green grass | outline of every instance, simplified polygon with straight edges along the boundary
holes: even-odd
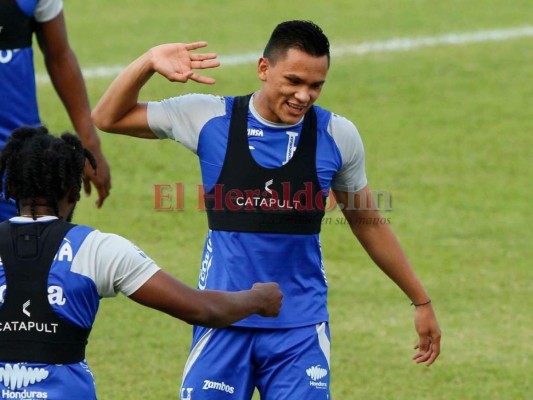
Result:
[[[320,103],[357,123],[367,150],[367,170],[372,188],[392,192],[394,209],[387,213],[414,266],[432,296],[443,332],[442,357],[429,369],[410,362],[415,335],[409,301],[370,261],[344,224],[325,224],[322,239],[329,284],[332,333],[332,397],[347,400],[434,399],[526,399],[531,392],[532,362],[532,221],[530,208],[533,87],[531,37],[500,42],[426,48],[414,51],[335,57]],[[223,55],[260,51],[274,24],[290,18],[312,19],[321,25],[330,38],[332,46],[401,37],[413,37],[533,25],[531,7],[527,1],[334,1],[314,5],[305,2],[183,1],[136,2],[95,0],[88,2],[66,2],[70,38],[84,68],[106,65],[125,65],[151,46],[162,42],[208,40],[211,50]],[[199,172],[196,156],[171,141],[144,141],[104,134],[100,135],[112,170],[113,192],[101,210],[94,209],[94,198],[83,199],[76,213],[77,221],[128,236],[160,264],[190,285],[195,284],[206,226],[205,215],[196,209]],[[103,301],[87,350],[101,400],[176,398],[190,339],[190,326],[120,297]],[[170,84],[156,77],[142,93],[142,99],[157,99],[189,92],[237,94],[253,91],[258,85],[253,63],[209,72],[219,80],[216,86]],[[183,182],[186,195],[185,211],[154,211],[153,184],[169,184]],[[42,118],[57,133],[71,126],[50,85],[39,85]],[[109,84],[111,79],[90,79],[87,83],[93,105]]]

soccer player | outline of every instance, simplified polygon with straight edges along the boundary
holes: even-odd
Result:
[[[319,236],[326,194],[332,189],[352,232],[375,262],[405,293],[415,306],[415,323],[419,338],[414,361],[431,365],[439,355],[441,334],[429,297],[413,270],[389,225],[381,223],[360,223],[383,220],[376,208],[366,179],[363,144],[354,123],[315,104],[325,83],[330,64],[329,41],[321,29],[311,21],[285,21],[275,28],[257,65],[260,88],[251,95],[241,97],[189,94],[161,101],[144,103],[137,100],[143,85],[157,72],[172,82],[215,83],[214,79],[199,74],[197,70],[219,66],[215,53],[194,53],[207,42],[165,44],[151,48],[122,71],[104,94],[93,111],[93,121],[101,130],[145,138],[171,138],[197,154],[200,160],[209,228],[197,288],[239,290],[253,281],[266,279],[279,282],[285,294],[283,309],[276,319],[266,320],[252,316],[223,329],[195,327],[190,356],[185,368],[181,391],[182,399],[215,399],[250,400],[256,386],[263,400],[328,399],[330,395],[330,339],[326,296],[328,288],[321,252]]]
[[[98,309],[100,298],[116,296],[119,291],[140,304],[159,310],[189,323],[215,328],[223,327],[255,313],[265,317],[277,316],[280,310],[282,295],[276,283],[257,283],[242,291],[229,292],[192,289],[159,268],[145,253],[121,236],[101,232],[88,226],[74,225],[69,222],[80,196],[83,170],[87,159],[94,169],[96,160],[75,135],[65,133],[60,138],[52,135],[43,127],[15,129],[0,156],[0,178],[4,180],[6,193],[17,202],[19,215],[0,224],[0,398],[9,399],[96,400],[93,376],[85,359],[85,347]]]
[[[23,126],[37,126],[41,125],[37,101],[32,42],[35,33],[50,78],[67,112],[75,130],[84,144],[96,157],[98,164],[97,174],[88,165],[84,179],[84,189],[87,194],[91,193],[91,180],[98,192],[97,207],[101,207],[110,190],[111,184],[109,166],[101,151],[100,141],[90,117],[90,108],[86,89],[76,56],[69,44],[63,11],[63,0],[1,0],[0,6],[0,151],[5,144],[7,138],[14,129]],[[0,222],[16,215],[15,204],[4,197],[0,191]]]

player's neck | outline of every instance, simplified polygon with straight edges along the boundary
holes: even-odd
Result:
[[[58,215],[49,207],[36,205],[32,210],[31,206],[24,206],[20,208],[19,216],[23,217],[44,217],[49,216],[58,217]]]

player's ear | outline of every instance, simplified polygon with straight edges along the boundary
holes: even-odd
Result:
[[[267,77],[267,73],[269,68],[269,60],[265,57],[261,57],[258,62],[257,70],[258,76],[261,81],[266,81]]]

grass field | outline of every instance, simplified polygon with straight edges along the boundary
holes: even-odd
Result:
[[[432,297],[443,333],[442,356],[431,369],[411,362],[415,337],[409,300],[370,262],[345,225],[334,223],[338,210],[328,214],[332,222],[323,226],[322,242],[330,290],[329,304],[332,330],[332,393],[335,400],[525,399],[532,398],[533,312],[531,200],[533,129],[533,41],[532,36],[459,45],[436,45],[401,51],[377,51],[359,55],[346,53],[335,57],[319,104],[351,119],[360,130],[367,151],[367,171],[371,187],[392,193],[393,209],[385,213]],[[71,42],[85,70],[106,66],[124,66],[151,46],[165,42],[206,40],[221,57],[260,52],[274,25],[285,19],[311,19],[321,25],[330,38],[333,50],[370,42],[533,26],[533,8],[529,1],[453,0],[444,2],[395,0],[385,1],[335,0],[310,6],[310,2],[172,1],[93,0],[65,2]],[[112,169],[113,193],[100,211],[93,207],[94,198],[82,199],[75,221],[127,236],[162,266],[191,285],[195,285],[206,226],[205,215],[196,209],[199,170],[195,156],[176,143],[137,140],[101,133],[104,148]],[[190,339],[190,326],[139,306],[121,296],[104,300],[89,342],[88,354],[101,400],[176,398]],[[215,86],[171,84],[155,77],[142,92],[142,99],[157,99],[190,92],[241,94],[253,91],[258,85],[253,62],[223,66],[210,74],[219,80]],[[70,129],[70,124],[49,83],[39,84],[42,119],[54,132]],[[183,183],[186,195],[184,211],[154,211],[154,184]],[[93,106],[109,84],[113,76],[86,79]]]

